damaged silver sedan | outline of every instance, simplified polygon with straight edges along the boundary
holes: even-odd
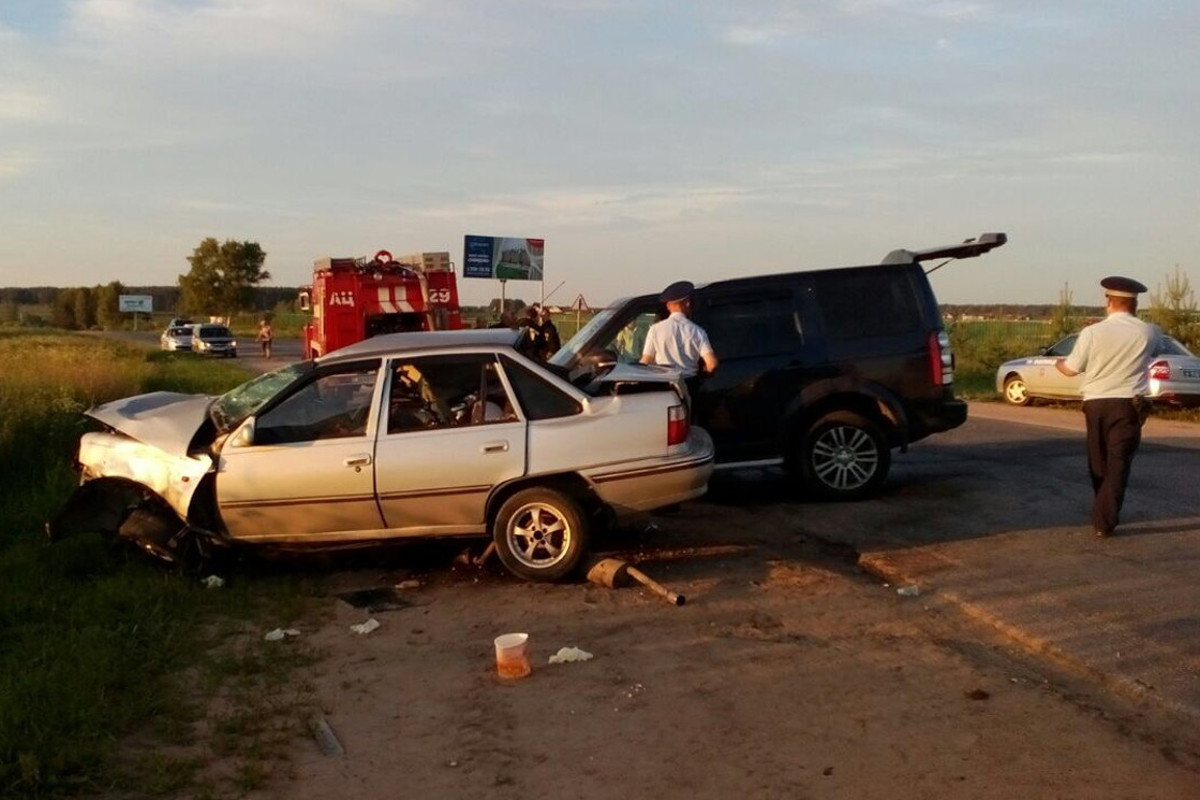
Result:
[[[713,446],[705,431],[690,426],[686,395],[677,373],[661,368],[625,365],[574,383],[517,353],[512,330],[393,334],[373,338],[314,361],[294,364],[256,378],[220,397],[157,392],[104,404],[87,412],[106,429],[82,436],[77,457],[82,483],[47,529],[53,538],[78,530],[101,530],[127,539],[169,561],[241,544],[294,548],[356,546],[384,540],[433,536],[491,536],[502,563],[518,576],[535,580],[559,580],[578,566],[595,521],[672,505],[704,493],[712,468]]]

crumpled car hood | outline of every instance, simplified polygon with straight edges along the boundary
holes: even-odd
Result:
[[[186,457],[189,445],[199,428],[207,420],[207,410],[214,397],[208,396],[159,391],[113,401],[95,407],[86,412],[87,415],[137,440],[179,457]]]

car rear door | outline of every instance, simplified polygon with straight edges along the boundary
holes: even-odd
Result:
[[[807,374],[818,362],[792,284],[780,283],[749,288],[728,288],[700,293],[694,302],[694,320],[705,330],[720,363],[714,375],[703,378],[693,402],[695,422],[711,434],[720,462],[757,460],[781,455],[781,428],[788,408],[807,379]]]
[[[376,478],[379,503],[387,528],[402,535],[476,533],[485,531],[485,503],[493,486],[524,474],[526,466],[526,424],[499,373],[494,353],[454,354],[395,358],[388,362],[387,403],[376,446]]]
[[[309,378],[266,406],[253,421],[253,440],[245,444],[237,432],[230,436],[219,454],[216,483],[217,504],[226,529],[235,538],[247,541],[293,543],[370,537],[383,527],[375,496],[373,467],[375,426],[381,395],[379,388],[380,361],[376,359],[315,371]]]

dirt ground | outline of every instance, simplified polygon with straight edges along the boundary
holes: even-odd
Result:
[[[646,571],[687,596],[687,605],[676,609],[636,588],[612,590],[586,584],[528,585],[510,578],[496,565],[481,570],[453,567],[441,556],[423,558],[416,569],[360,569],[331,576],[330,591],[375,587],[415,578],[420,587],[398,591],[406,607],[374,612],[382,627],[365,637],[347,630],[370,613],[330,597],[333,614],[303,636],[329,653],[313,674],[318,698],[347,753],[323,756],[313,741],[297,741],[290,764],[259,797],[623,798],[627,797],[758,798],[1187,798],[1200,796],[1200,748],[1195,730],[1157,710],[1119,699],[1024,656],[932,596],[905,597],[855,568],[852,553],[788,530],[767,530],[753,508],[701,501],[654,521],[660,530],[627,532],[608,545],[643,560]],[[530,633],[534,672],[522,681],[506,685],[495,676],[492,639],[514,630]],[[596,656],[586,663],[547,665],[548,655],[573,644]]]

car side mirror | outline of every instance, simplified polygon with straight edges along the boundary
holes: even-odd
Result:
[[[1045,346],[1040,349],[1040,354],[1044,356],[1049,355],[1050,349],[1051,351],[1051,346]]]
[[[255,424],[255,417],[248,417],[230,438],[229,443],[230,447],[248,447],[253,446],[254,442]]]

